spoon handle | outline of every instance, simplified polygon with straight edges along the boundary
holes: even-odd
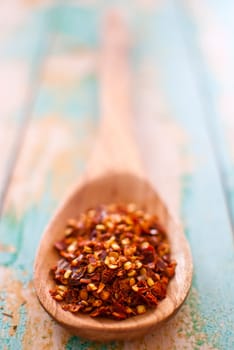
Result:
[[[132,124],[132,108],[131,93],[132,89],[131,84],[131,71],[128,58],[129,50],[129,38],[126,26],[120,14],[116,12],[111,12],[104,18],[104,22],[102,38],[102,44],[100,58],[100,98],[99,96],[101,117],[99,135],[91,163],[93,168],[99,173],[110,170],[120,172],[142,173],[139,157],[135,141],[133,135]]]
[[[105,17],[102,34],[102,41],[100,67],[100,100],[102,119],[102,123],[106,128],[110,123],[113,127],[116,123],[121,125],[124,130],[129,127],[132,112],[131,99],[131,75],[128,56],[129,56],[129,37],[127,28],[120,14],[111,12]]]

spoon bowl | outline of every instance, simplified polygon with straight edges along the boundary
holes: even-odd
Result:
[[[92,156],[85,173],[55,214],[44,233],[35,259],[34,276],[34,282],[37,295],[43,307],[54,319],[73,333],[82,337],[97,341],[124,340],[134,339],[142,336],[152,329],[158,327],[175,313],[183,303],[189,291],[192,277],[192,260],[190,250],[182,228],[175,217],[170,212],[153,187],[144,172],[133,136],[130,120],[132,115],[130,99],[131,83],[131,76],[127,56],[128,47],[127,32],[121,19],[118,15],[112,14],[107,17],[100,60],[100,92],[101,112],[102,116],[99,137]],[[176,273],[168,285],[166,298],[161,301],[155,309],[151,309],[142,315],[136,316],[120,321],[116,321],[105,318],[94,318],[80,313],[76,314],[63,310],[58,302],[53,299],[49,292],[55,285],[50,269],[57,264],[58,256],[52,245],[63,237],[63,231],[69,218],[74,218],[87,209],[101,204],[118,203],[126,204],[131,202],[135,203],[140,209],[158,216],[158,220],[167,234],[171,249],[171,257],[177,261]]]
[[[156,328],[173,315],[177,311],[184,301],[188,293],[191,283],[192,267],[190,250],[182,229],[162,202],[149,182],[143,178],[127,173],[110,173],[110,174],[94,179],[89,182],[81,182],[80,184],[65,201],[55,215],[45,232],[41,242],[36,261],[35,267],[34,282],[38,297],[42,305],[51,316],[74,334],[93,340],[100,341],[121,340],[134,339],[142,336],[152,329]],[[114,203],[126,203],[133,202],[140,208],[150,213],[157,213],[160,224],[165,228],[171,248],[171,257],[177,261],[176,274],[169,284],[166,298],[158,304],[157,308],[148,311],[143,315],[136,316],[122,321],[116,321],[103,318],[92,318],[88,315],[80,314],[77,315],[63,310],[59,304],[49,295],[49,290],[54,288],[55,283],[50,272],[50,268],[55,265],[58,259],[57,253],[53,247],[54,243],[63,237],[63,228],[65,227],[67,219],[75,217],[80,213],[91,207],[95,207],[101,204]]]

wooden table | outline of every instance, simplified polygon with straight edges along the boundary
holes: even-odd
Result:
[[[159,331],[151,334],[136,342],[115,343],[100,345],[71,336],[52,321],[39,304],[33,290],[32,269],[36,249],[44,228],[56,206],[72,183],[76,181],[83,169],[91,151],[96,132],[98,119],[98,80],[97,76],[98,30],[103,12],[109,2],[94,1],[30,1],[4,0],[0,6],[0,144],[1,148],[0,165],[0,208],[1,212],[0,235],[0,323],[0,349],[18,350],[23,349],[132,349],[168,350],[179,349],[234,349],[234,261],[233,246],[234,212],[234,69],[233,61],[234,49],[234,5],[232,1],[190,0],[117,2],[119,7],[124,9],[135,39],[134,55],[132,62],[135,79],[134,85],[135,123],[140,147],[147,170],[155,186],[168,203],[182,218],[192,250],[194,262],[194,277],[191,292],[185,304],[175,318]]]

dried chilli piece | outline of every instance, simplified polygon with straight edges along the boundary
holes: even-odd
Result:
[[[166,295],[168,283],[175,273],[176,263],[170,256],[170,248],[166,234],[157,217],[137,208],[135,204],[131,203],[126,205],[109,204],[89,209],[75,218],[70,218],[64,230],[64,238],[54,245],[60,257],[56,266],[51,269],[56,284],[54,289],[50,291],[51,296],[58,302],[60,302],[63,309],[74,313],[80,312],[87,313],[92,317],[107,317],[122,320],[132,316],[144,314],[150,308],[155,307]]]

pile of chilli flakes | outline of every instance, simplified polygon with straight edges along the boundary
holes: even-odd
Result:
[[[54,245],[61,258],[52,270],[53,277],[56,284],[54,289],[49,292],[56,301],[60,302],[63,309],[74,313],[81,312],[86,313],[93,317],[99,316],[113,318],[119,320],[125,319],[131,316],[143,314],[148,309],[156,306],[166,296],[166,292],[169,281],[175,274],[176,262],[170,259],[170,249],[165,232],[159,223],[157,217],[138,209],[133,203],[126,205],[120,205],[112,204],[90,209],[83,213],[76,219],[68,220],[63,239]]]

